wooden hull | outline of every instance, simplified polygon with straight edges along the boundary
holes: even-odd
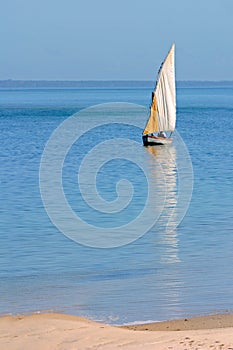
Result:
[[[155,136],[143,135],[142,137],[143,141],[143,145],[146,146],[151,146],[162,145],[171,144],[172,142],[172,138],[164,138]]]

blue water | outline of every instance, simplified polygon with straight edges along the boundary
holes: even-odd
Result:
[[[188,149],[192,162],[194,177],[192,198],[186,214],[179,226],[168,233],[164,224],[177,199],[177,174],[174,165],[166,164],[166,157],[163,149],[159,148],[156,155],[142,147],[144,166],[158,175],[156,156],[167,171],[167,181],[174,185],[166,188],[168,201],[161,218],[153,229],[132,243],[114,248],[104,249],[85,246],[71,240],[60,232],[49,219],[41,200],[39,184],[39,169],[42,154],[47,141],[55,129],[68,117],[86,107],[107,102],[130,102],[148,107],[151,93],[149,88],[95,88],[71,89],[1,89],[0,94],[0,119],[1,141],[0,156],[1,166],[0,177],[1,195],[0,220],[0,313],[21,313],[43,310],[51,310],[79,315],[116,324],[138,321],[161,320],[233,310],[233,280],[232,276],[233,256],[233,161],[232,133],[233,125],[233,86],[219,87],[213,83],[206,87],[179,87],[177,93],[177,129]],[[132,206],[127,216],[119,215],[117,220],[122,226],[133,214],[138,215],[145,201],[146,190],[141,185],[141,173],[137,166],[128,166],[121,153],[119,159],[108,163],[100,171],[96,179],[98,190],[105,200],[113,201],[116,195],[115,183],[123,176],[136,185]],[[67,157],[64,167],[64,189],[70,203],[76,211],[80,210],[80,194],[76,187],[77,163],[92,146],[86,142],[80,142]],[[140,142],[141,135],[125,127],[120,130],[115,126],[95,134],[95,144],[103,140],[103,135],[113,138],[122,136]],[[88,213],[86,205],[82,203],[83,218],[98,226],[109,227],[115,224],[106,214],[98,216]],[[160,179],[156,178],[155,183],[161,196],[164,188],[160,187]],[[179,156],[175,142],[172,149],[178,160]],[[142,115],[142,126],[146,120]]]

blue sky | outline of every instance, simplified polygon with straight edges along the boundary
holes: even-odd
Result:
[[[176,45],[176,62],[177,80],[233,80],[233,24],[232,20],[233,8],[233,0],[227,0],[114,0],[8,0],[1,3],[0,39],[1,43],[0,70],[0,79],[91,80],[153,80],[156,76],[160,64],[174,41]]]

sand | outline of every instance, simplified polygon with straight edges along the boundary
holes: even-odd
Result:
[[[6,316],[0,317],[0,350],[60,350],[107,349],[111,350],[118,349],[140,349],[171,350],[188,349],[199,350],[212,349],[233,350],[233,315],[220,315],[181,320],[127,327],[115,327],[95,322],[75,316],[51,313],[52,314],[34,314],[25,316],[21,315],[15,316]]]

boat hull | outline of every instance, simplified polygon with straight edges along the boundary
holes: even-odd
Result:
[[[149,146],[164,145],[171,144],[172,142],[172,138],[164,138],[155,136],[143,135],[142,137],[143,141],[143,145],[145,146]]]

